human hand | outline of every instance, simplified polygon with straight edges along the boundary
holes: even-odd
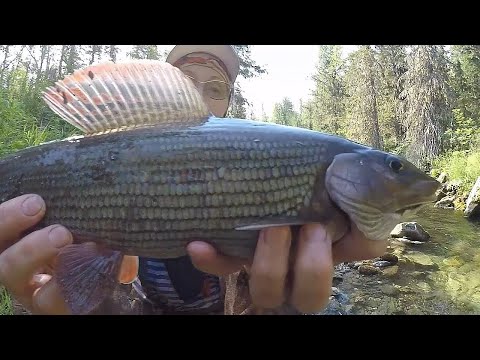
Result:
[[[381,255],[386,251],[387,241],[373,241],[366,238],[355,225],[351,223],[351,230],[340,239],[332,243],[334,236],[333,231],[328,231],[329,227],[319,224],[306,224],[300,230],[293,264],[289,264],[291,249],[292,235],[289,227],[272,227],[261,231],[254,258],[251,264],[247,264],[242,260],[219,254],[211,245],[201,242],[193,242],[188,245],[187,249],[195,266],[202,271],[220,276],[224,276],[239,271],[245,265],[249,273],[249,286],[252,304],[258,308],[272,309],[282,305],[285,300],[302,313],[314,313],[323,310],[328,303],[332,285],[334,270],[334,266],[344,262],[349,262],[373,258]],[[290,265],[293,273],[289,283],[287,276]]]
[[[37,195],[27,194],[0,204],[0,282],[17,301],[34,314],[68,314],[69,312],[58,287],[51,276],[51,265],[59,251],[65,246],[72,242],[72,235],[64,226],[54,225],[36,231],[22,237],[22,233],[38,223],[44,215],[46,207],[42,198]]]

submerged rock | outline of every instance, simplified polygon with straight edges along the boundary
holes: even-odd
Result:
[[[424,315],[424,312],[423,312],[419,309],[415,307],[413,307],[406,310],[406,312],[407,315]]]
[[[373,266],[369,265],[362,265],[358,267],[358,269],[359,273],[363,275],[374,275],[380,273],[380,270],[377,268]]]
[[[357,269],[361,266],[365,264],[364,263],[363,261],[356,261],[358,262],[349,263],[348,266],[353,269]]]
[[[392,265],[389,261],[379,260],[374,262],[371,264],[375,267],[381,268],[385,267],[392,266]]]
[[[466,262],[468,263],[465,263],[458,268],[457,272],[465,274],[469,273],[478,269],[478,265],[474,263],[470,262]]]
[[[387,253],[386,253],[381,256],[375,259],[372,263],[373,266],[377,267],[382,268],[395,265],[398,263],[398,256],[393,254]]]
[[[382,270],[382,274],[388,277],[393,277],[398,274],[399,266],[397,265],[396,265],[389,267],[385,268]]]
[[[444,259],[443,261],[442,261],[444,265],[458,267],[462,265],[463,263],[463,262],[459,256],[455,256]]]
[[[429,256],[425,254],[418,252],[411,252],[409,253],[404,255],[405,258],[410,261],[416,264],[418,264],[427,267],[433,267],[435,264]]]
[[[459,276],[456,276],[456,274],[449,274],[448,279],[445,285],[446,285],[446,290],[451,294],[457,295],[462,286],[462,279],[459,280]]]
[[[385,254],[379,257],[378,259],[382,261],[386,261],[394,265],[398,263],[398,256],[397,256],[394,254],[389,253],[385,253]]]
[[[390,284],[385,284],[380,287],[380,291],[384,294],[390,296],[395,296],[399,294],[399,290],[394,286]]]
[[[341,304],[346,304],[349,300],[348,296],[344,293],[340,291],[337,287],[332,287],[332,292],[331,296],[332,296]]]
[[[381,303],[376,312],[376,314],[383,315],[389,315],[394,314],[399,312],[397,304],[395,300],[391,298],[390,298],[385,301]]]
[[[338,275],[334,275],[334,276],[332,280],[333,286],[337,286],[343,281],[343,277]]]
[[[424,291],[424,292],[428,292],[431,291],[431,288],[429,284],[425,282],[421,281],[423,282],[419,282],[416,284],[418,288]]]

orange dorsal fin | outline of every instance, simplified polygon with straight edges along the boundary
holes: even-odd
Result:
[[[54,86],[47,87],[42,93],[42,98],[53,112],[86,134],[90,135],[149,126],[167,127],[200,123],[211,115],[200,93],[194,84],[180,69],[162,61],[148,60],[131,60],[116,63],[110,62],[100,63],[76,70],[65,78],[56,82]]]

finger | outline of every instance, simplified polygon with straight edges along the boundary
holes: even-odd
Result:
[[[350,262],[371,259],[383,255],[387,249],[388,241],[370,240],[352,223],[350,232],[340,240],[334,243],[332,247],[333,259],[335,265],[345,262]]]
[[[30,311],[33,309],[32,302],[32,298],[31,294],[32,294],[39,288],[45,284],[51,277],[50,275],[41,273],[34,274],[30,282],[26,284],[23,296],[17,295],[15,296],[17,301]]]
[[[43,285],[36,290],[33,295],[32,308],[33,306],[33,312],[37,314],[62,315],[72,314],[71,313],[65,301],[55,280],[50,277],[46,276],[43,280]]]
[[[62,247],[72,242],[72,235],[64,226],[53,225],[46,228],[33,232],[0,254],[0,282],[12,292],[15,296],[32,296],[28,292],[30,288],[29,285],[34,274],[54,257]]]
[[[334,272],[331,251],[331,237],[324,226],[315,224],[309,224],[302,227],[298,240],[296,259],[294,269],[291,302],[298,310],[304,313],[311,313],[318,312],[325,308],[328,303],[332,285],[333,271]]]
[[[289,257],[291,242],[291,233],[289,227],[272,227],[261,231],[252,264],[250,270],[250,278],[249,282],[251,298],[254,305],[263,308],[274,308],[281,305],[285,298],[285,284],[288,271]]]
[[[0,204],[0,251],[4,249],[10,245],[10,243],[19,238],[20,234],[40,221],[46,211],[45,203],[40,196],[33,194],[27,194],[10,200]]]
[[[188,243],[187,251],[195,267],[201,271],[218,276],[224,276],[239,271],[245,263],[243,260],[219,254],[214,247],[207,243],[198,241]]]

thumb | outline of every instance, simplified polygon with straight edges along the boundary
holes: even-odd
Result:
[[[49,275],[42,274],[36,277],[34,281],[40,286],[34,291],[32,300],[33,310],[32,312],[36,314],[51,315],[66,315],[71,313],[65,301],[55,280]]]

